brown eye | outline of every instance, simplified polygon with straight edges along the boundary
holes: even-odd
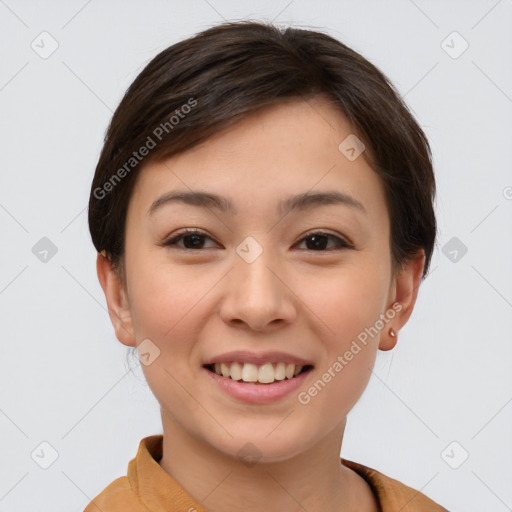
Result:
[[[190,229],[185,231],[170,239],[164,242],[162,245],[169,247],[187,250],[198,250],[203,249],[204,239],[212,239],[202,231]],[[184,247],[177,245],[183,240]]]
[[[353,246],[341,238],[331,234],[322,232],[314,232],[316,233],[311,233],[302,239],[301,242],[306,241],[307,245],[306,249],[318,252],[324,252],[329,240],[334,240],[338,247],[342,249],[349,249],[353,248]],[[308,240],[312,242],[307,243]]]
[[[306,250],[317,252],[329,252],[338,249],[354,249],[353,245],[341,238],[332,234],[323,232],[314,232],[302,238],[300,242],[306,242]],[[202,231],[194,229],[189,229],[169,239],[161,244],[164,246],[178,249],[196,251],[204,249],[205,240],[208,239],[213,241],[213,239]],[[329,241],[334,241],[335,247],[327,248]],[[183,245],[178,244],[183,241]]]

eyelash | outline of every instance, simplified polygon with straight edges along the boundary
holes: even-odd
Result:
[[[174,237],[163,242],[162,245],[173,249],[177,248],[177,249],[190,252],[199,252],[205,249],[193,249],[178,247],[176,244],[188,236],[198,235],[204,238],[209,238],[214,241],[211,237],[204,232],[193,228],[189,228]],[[330,238],[338,241],[340,246],[338,250],[354,249],[354,246],[345,240],[332,234],[320,231],[316,231],[308,234],[298,241],[301,242],[314,236],[320,236]],[[306,251],[315,252],[330,252],[334,249],[328,249],[315,251],[310,249]]]

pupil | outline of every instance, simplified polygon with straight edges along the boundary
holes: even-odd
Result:
[[[325,248],[325,241],[326,237],[322,235],[314,235],[309,238],[314,242],[311,245],[315,248]]]
[[[199,248],[197,247],[201,245],[202,239],[201,241],[201,236],[196,234],[197,235],[189,235],[186,237],[185,238],[185,245],[192,245],[194,249],[195,248]],[[186,242],[187,238],[188,240],[193,239],[198,243],[187,244]]]

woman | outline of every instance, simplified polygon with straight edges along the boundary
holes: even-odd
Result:
[[[147,382],[161,406],[163,433],[143,439],[125,477],[117,479],[90,503],[85,511],[274,511],[446,511],[421,493],[366,466],[339,458],[347,416],[368,385],[377,351],[395,347],[399,330],[411,316],[420,283],[427,274],[436,236],[434,208],[435,185],[429,145],[424,134],[386,77],[363,57],[330,36],[317,32],[246,21],[221,24],[166,49],[153,59],[131,85],[113,116],[92,184],[89,208],[89,228],[98,253],[97,270],[118,340],[129,347],[137,348]]]

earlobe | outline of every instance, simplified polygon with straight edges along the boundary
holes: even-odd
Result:
[[[97,260],[96,264],[98,279],[105,295],[109,315],[115,331],[116,336],[121,343],[128,346],[136,346],[131,310],[129,304],[127,293],[121,280],[104,252],[97,254]]]
[[[391,327],[383,334],[381,334],[379,345],[379,349],[383,351],[388,351],[393,349],[396,345],[398,340],[398,336],[395,330]]]
[[[379,344],[379,349],[385,351],[393,349],[398,341],[398,331],[406,324],[412,313],[417,297],[419,286],[420,286],[426,257],[424,249],[420,249],[415,256],[403,266],[401,271],[394,279],[394,297],[391,298],[391,303],[400,303],[400,308],[398,312],[397,308],[393,308],[396,312],[393,320],[390,326],[381,334],[381,338]]]

